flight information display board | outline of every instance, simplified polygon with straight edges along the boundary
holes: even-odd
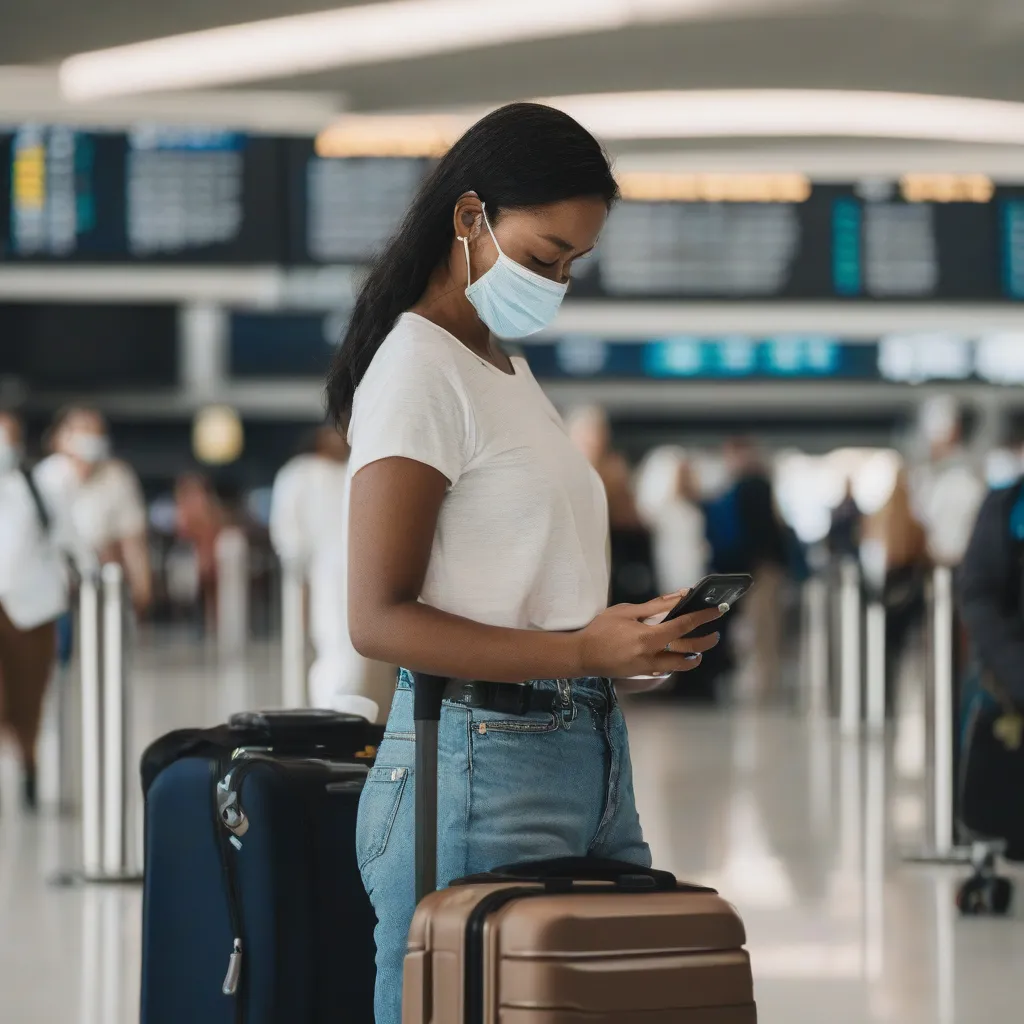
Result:
[[[428,160],[417,158],[378,157],[335,158],[317,156],[312,141],[296,140],[290,144],[289,159],[290,222],[289,227],[289,262],[299,264],[366,263],[394,233],[427,172]]]
[[[79,131],[68,126],[23,125],[0,137],[0,196],[6,197],[0,215],[0,260],[38,262],[125,262],[278,263],[283,259],[284,227],[284,153],[279,140],[230,132],[140,127],[128,133]]]
[[[910,201],[892,181],[869,185],[813,185],[801,202],[659,202],[626,200],[614,208],[593,259],[580,262],[574,272],[573,295],[625,299],[829,300],[842,299],[957,301],[1024,300],[1024,188],[996,186],[985,201]]]
[[[706,337],[684,336],[635,340],[608,340],[595,336],[569,335],[555,340],[523,345],[522,351],[538,379],[625,379],[734,382],[747,381],[859,381],[898,384],[977,382],[1013,386],[1024,386],[1024,334],[999,333],[975,338],[938,334],[893,334],[870,342],[811,335],[787,335],[761,338],[744,336]]]
[[[69,304],[48,302],[0,304],[0,376],[15,377],[34,390],[73,393],[122,390],[175,388],[178,384],[178,308],[173,305],[119,305],[100,303]]]

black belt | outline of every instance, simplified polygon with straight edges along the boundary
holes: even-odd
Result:
[[[533,711],[552,712],[563,709],[562,699],[557,691],[535,688],[531,683],[517,684],[480,681],[452,680],[446,686],[444,696],[446,700],[471,708],[494,711],[514,715],[524,715]]]

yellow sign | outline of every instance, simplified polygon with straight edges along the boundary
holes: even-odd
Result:
[[[46,189],[46,168],[45,151],[42,145],[33,145],[16,150],[12,170],[12,197],[15,208],[42,209],[45,203]]]

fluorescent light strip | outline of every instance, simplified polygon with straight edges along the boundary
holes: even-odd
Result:
[[[998,144],[1024,144],[1024,103],[920,94],[816,90],[723,90],[576,95],[542,100],[568,112],[604,138],[622,140],[637,139],[739,137],[873,137]]]
[[[791,90],[724,90],[720,91],[667,91],[550,97],[539,100],[570,113],[603,140],[618,141],[694,138],[839,137],[897,139],[956,143],[1024,145],[1024,103],[931,95],[875,92]],[[459,112],[389,115],[346,115],[319,135],[317,149],[324,156],[366,155],[406,152],[421,146],[424,156],[441,152],[489,108],[476,108]]]
[[[156,39],[72,56],[60,64],[61,89],[69,99],[84,101],[142,92],[204,87],[309,73],[337,67],[442,54],[521,41],[609,31],[632,24],[664,22],[704,17],[735,17],[747,12],[820,4],[829,0],[394,0],[321,12],[277,18]]]

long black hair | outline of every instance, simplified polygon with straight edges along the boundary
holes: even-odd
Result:
[[[343,341],[335,355],[327,377],[326,394],[329,413],[340,426],[349,417],[354,393],[378,348],[400,315],[420,299],[435,268],[447,257],[454,237],[453,217],[456,201],[465,193],[474,190],[485,203],[492,223],[507,209],[524,209],[579,197],[599,196],[610,206],[619,194],[609,161],[596,139],[567,113],[536,103],[513,103],[493,111],[470,128],[443,157],[420,190],[394,237],[374,260],[357,299]]]

